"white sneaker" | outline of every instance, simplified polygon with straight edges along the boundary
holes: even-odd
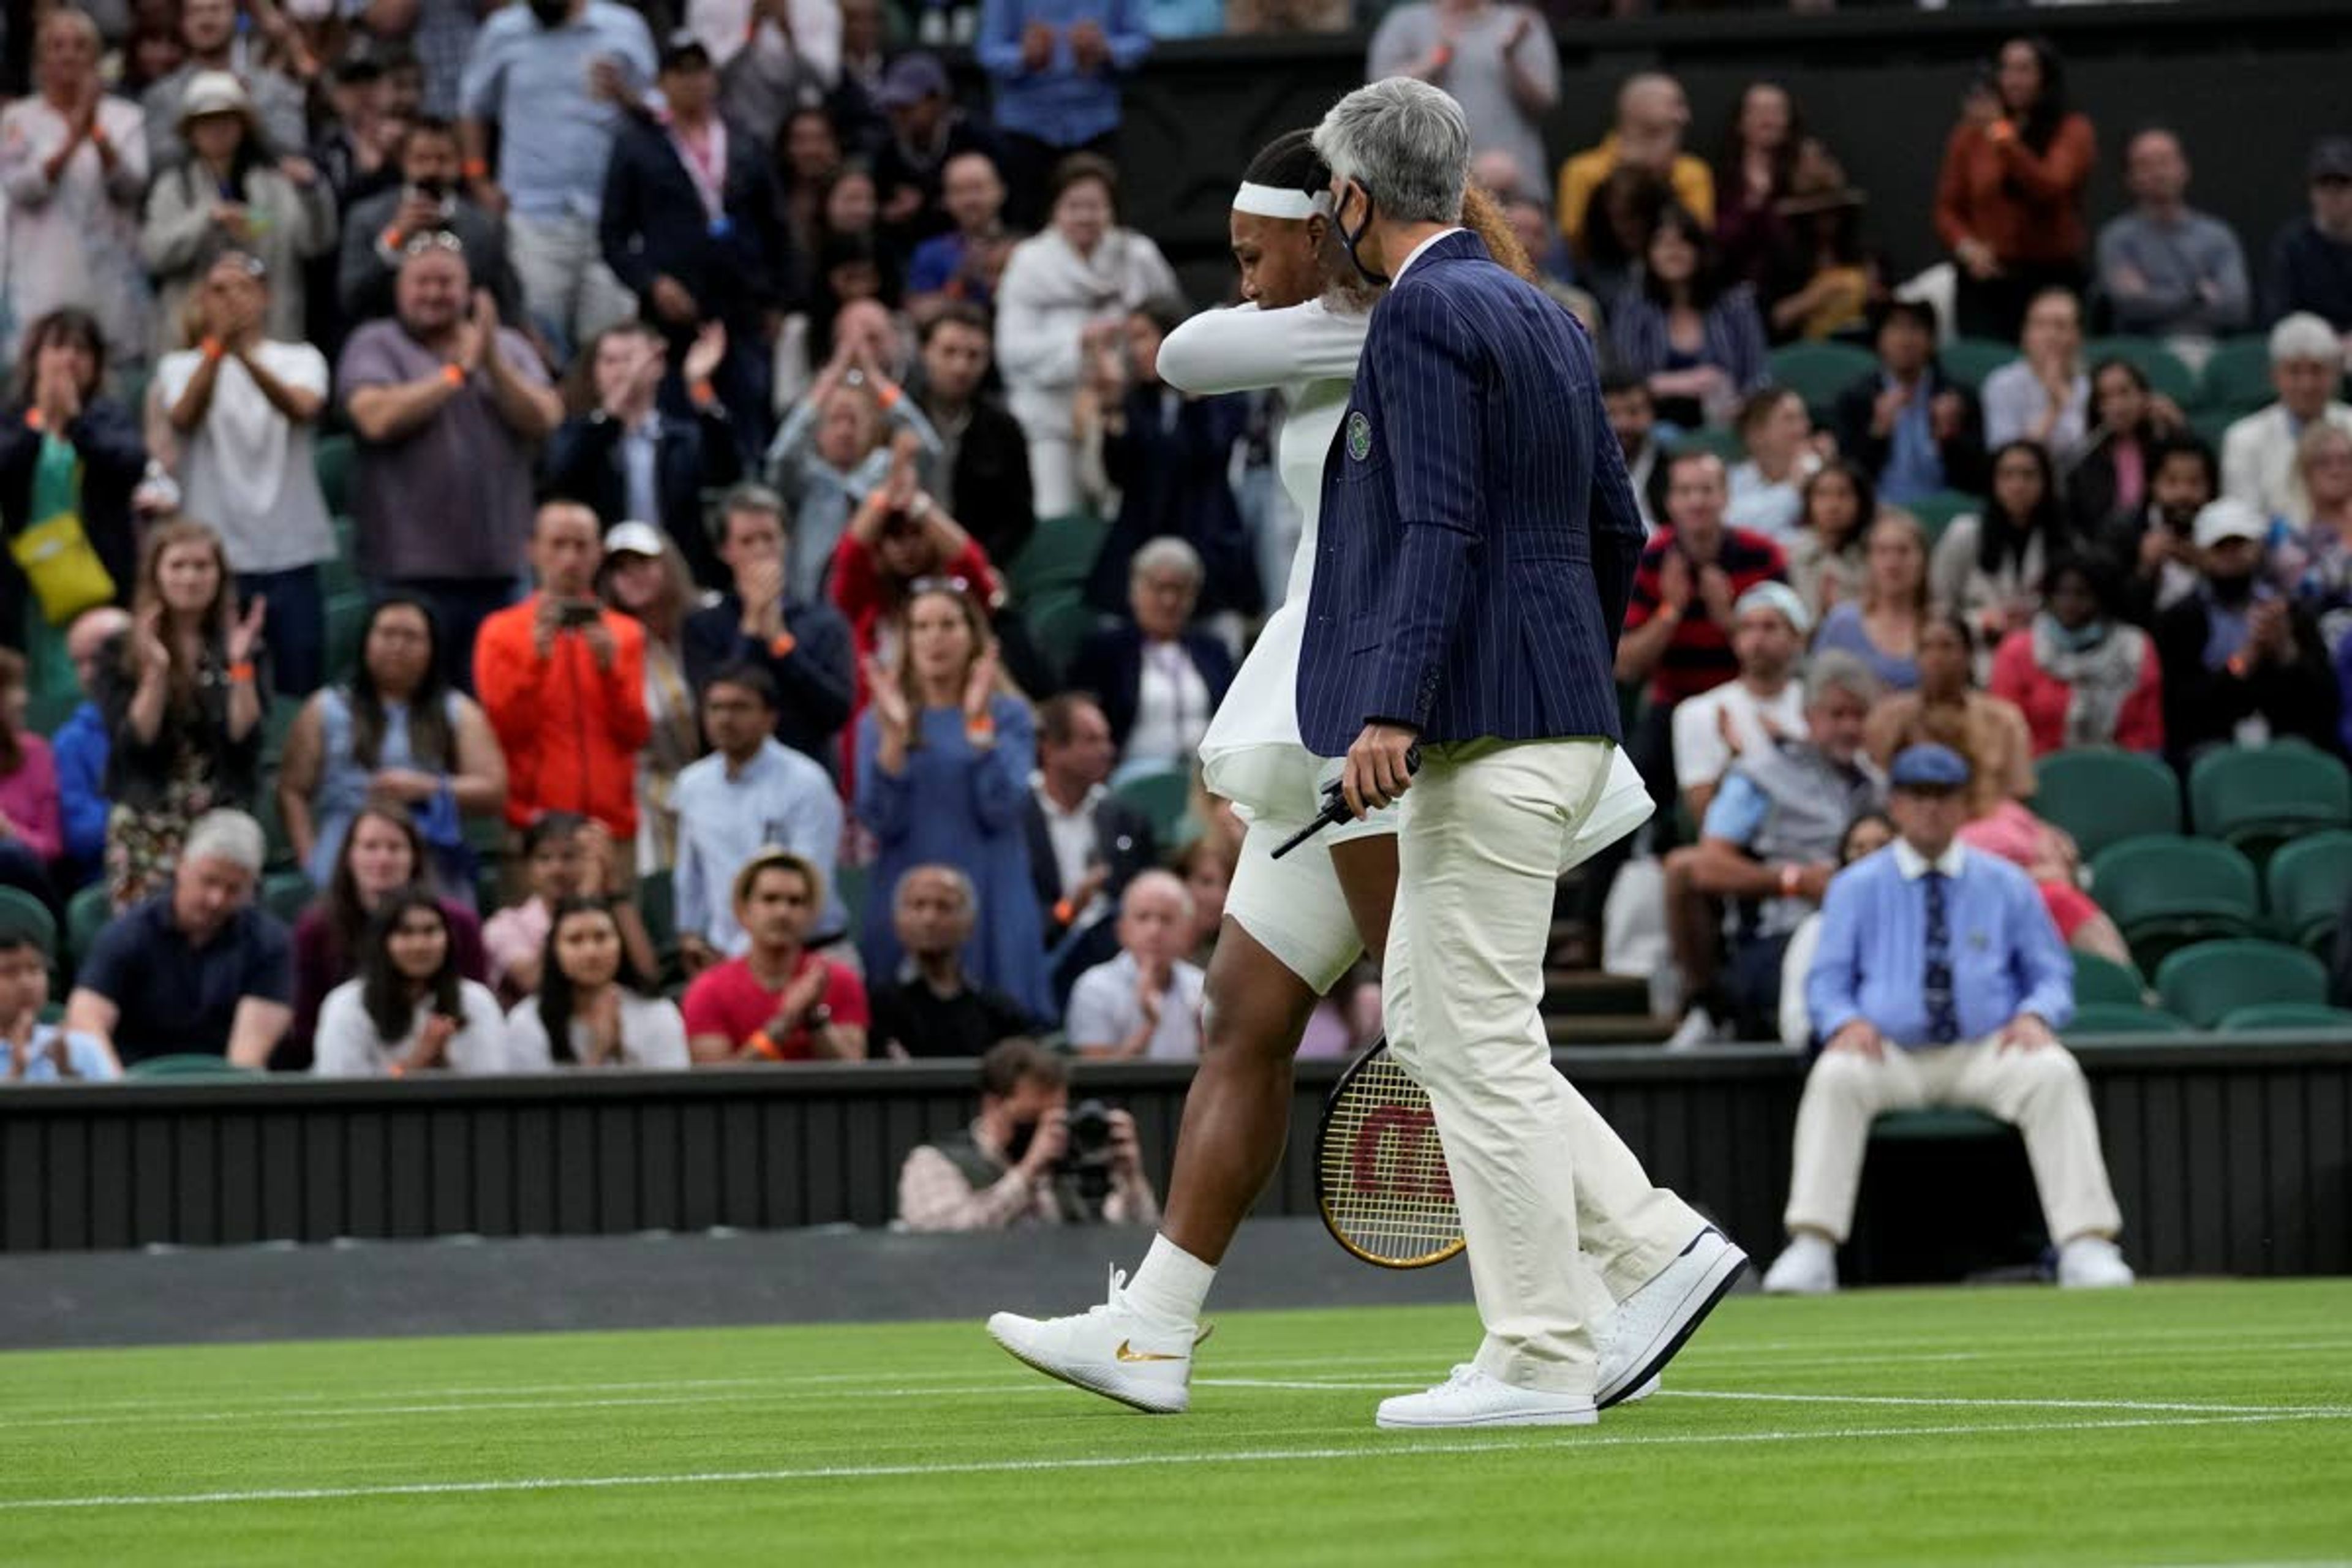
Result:
[[[1838,1287],[1835,1248],[1825,1237],[1809,1233],[1794,1236],[1763,1278],[1762,1289],[1766,1294],[1797,1295],[1834,1293]]]
[[[1376,1425],[1387,1430],[1485,1426],[1593,1426],[1599,1418],[1593,1400],[1583,1396],[1527,1389],[1503,1383],[1469,1365],[1458,1365],[1444,1383],[1421,1394],[1393,1397],[1381,1402]]]
[[[1728,1037],[1728,1026],[1719,1024],[1704,1005],[1694,1005],[1664,1044],[1664,1050],[1679,1052],[1723,1041]]]
[[[2074,1238],[2062,1246],[2058,1258],[2058,1281],[2061,1287],[2091,1289],[2127,1287],[2136,1283],[2136,1275],[2124,1259],[2115,1242],[2104,1237],[2086,1236]]]
[[[1003,1311],[992,1315],[986,1325],[991,1337],[1016,1359],[1054,1378],[1150,1414],[1184,1413],[1189,1404],[1189,1378],[1193,1347],[1206,1336],[1191,1325],[1148,1319],[1129,1306],[1124,1294],[1125,1272],[1111,1269],[1107,1301],[1080,1314],[1040,1321]]]
[[[1652,1379],[1691,1336],[1747,1266],[1748,1257],[1712,1226],[1703,1228],[1676,1258],[1648,1282],[1621,1302],[1610,1321],[1607,1342],[1600,1348],[1600,1370],[1595,1399],[1599,1408],[1607,1409]]]

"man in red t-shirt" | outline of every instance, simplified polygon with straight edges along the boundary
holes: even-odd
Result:
[[[772,847],[758,854],[740,869],[733,883],[733,910],[751,944],[743,956],[705,970],[686,991],[683,1010],[692,1058],[698,1064],[864,1058],[869,1014],[866,988],[856,973],[804,948],[805,936],[823,902],[823,877],[815,866],[798,855]]]

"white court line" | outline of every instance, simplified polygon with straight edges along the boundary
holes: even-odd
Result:
[[[2098,1399],[2044,1399],[1870,1395],[1702,1390],[1662,1386],[1657,1392],[1660,1396],[1725,1401],[1804,1404],[1827,1404],[1900,1407],[2080,1410],[2116,1410],[2143,1412],[2171,1412],[2212,1415],[2273,1415],[2319,1417],[2352,1417],[2352,1405],[2254,1405]]]
[[[1395,1447],[1267,1448],[1214,1452],[699,1472],[375,1484],[190,1493],[0,1499],[0,1512],[185,1506],[691,1486],[764,1484],[940,1476],[1143,1468],[1230,1463],[1265,1464],[1404,1458],[1496,1450],[1567,1454],[1596,1448],[1738,1445],[1766,1443],[1865,1440],[2268,1424],[2327,1417],[2294,1414],[2201,1417],[2154,1417],[2079,1422],[1995,1424],[1741,1433],[1575,1437],[1515,1446],[1505,1442],[1401,1442]]]

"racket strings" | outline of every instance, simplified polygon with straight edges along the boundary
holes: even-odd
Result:
[[[1319,1184],[1327,1221],[1340,1238],[1374,1261],[1404,1264],[1434,1261],[1460,1247],[1463,1235],[1442,1146],[1425,1092],[1384,1050],[1365,1060],[1340,1088],[1328,1108],[1319,1150]]]

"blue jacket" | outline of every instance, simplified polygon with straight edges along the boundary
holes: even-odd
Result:
[[[1144,637],[1132,620],[1097,629],[1085,639],[1070,665],[1067,685],[1073,689],[1092,692],[1099,701],[1116,745],[1123,752],[1137,719],[1144,659]],[[1222,704],[1235,675],[1234,662],[1224,645],[1209,633],[1187,630],[1181,638],[1186,653],[1207,689],[1211,712]]]
[[[1605,419],[1591,346],[1580,326],[1549,297],[1494,263],[1476,237],[1461,231],[1431,244],[1375,310],[1349,409],[1325,468],[1318,540],[1297,693],[1304,743],[1321,755],[1341,755],[1371,719],[1411,724],[1427,742],[1620,736],[1613,659],[1644,534],[1622,456]]]
[[[72,884],[78,888],[94,879],[103,868],[106,831],[111,804],[105,786],[111,740],[103,715],[95,703],[85,700],[55,732],[51,743],[60,795],[66,858],[73,868]]]

